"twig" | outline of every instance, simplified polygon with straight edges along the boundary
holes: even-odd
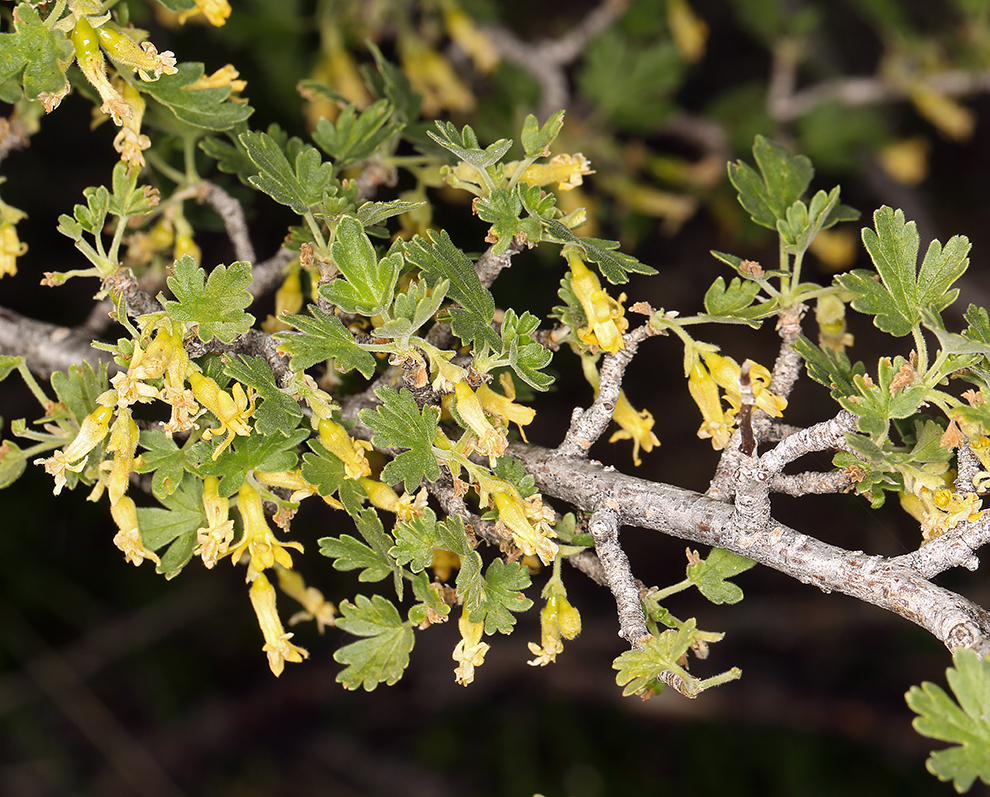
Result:
[[[207,181],[202,182],[201,201],[207,202],[217,213],[223,221],[227,235],[231,242],[237,260],[249,262],[253,264],[256,258],[255,250],[251,241],[250,236],[243,209],[239,201],[233,197],[217,184]]]
[[[631,477],[580,458],[561,458],[549,449],[513,443],[509,453],[524,464],[543,494],[563,500],[588,512],[599,506],[603,495],[609,495],[617,524],[648,528],[681,539],[729,550],[827,591],[837,591],[878,606],[920,625],[943,642],[951,650],[962,645],[981,654],[990,652],[990,614],[976,604],[927,580],[920,564],[928,548],[940,542],[940,537],[912,556],[891,559],[845,550],[814,539],[771,519],[764,529],[752,534],[740,527],[738,514],[733,506],[684,489]]]
[[[109,354],[93,349],[91,345],[92,338],[69,328],[27,318],[5,308],[0,308],[0,352],[6,355],[25,357],[28,368],[35,374],[46,379],[55,371],[65,371],[71,366],[87,361],[95,366],[101,361],[106,363],[112,372],[117,369]]]
[[[595,549],[610,588],[616,601],[620,627],[619,636],[625,639],[634,648],[641,648],[642,641],[649,636],[638,588],[632,576],[628,559],[618,542],[619,514],[616,501],[606,494],[606,499],[598,501],[589,521],[589,530],[595,542]]]

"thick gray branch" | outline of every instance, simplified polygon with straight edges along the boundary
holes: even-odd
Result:
[[[87,360],[95,366],[101,361],[107,362],[113,372],[116,368],[109,355],[91,348],[92,339],[68,328],[24,317],[6,308],[0,308],[0,354],[25,357],[28,367],[34,374],[47,379],[55,371],[65,371],[72,365],[77,365]]]
[[[618,524],[655,530],[674,537],[730,550],[826,591],[838,591],[895,613],[928,630],[950,649],[963,645],[982,654],[990,651],[990,614],[961,596],[933,584],[906,562],[837,548],[776,522],[772,517],[764,530],[749,533],[741,528],[733,506],[687,490],[628,476],[584,459],[556,457],[549,449],[516,444],[509,452],[525,464],[543,494],[566,501],[586,511],[598,506],[604,494],[613,497]]]

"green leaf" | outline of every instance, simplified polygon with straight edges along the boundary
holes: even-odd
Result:
[[[389,554],[399,565],[408,565],[412,573],[420,573],[432,564],[434,557],[434,549],[442,546],[435,513],[428,507],[422,516],[413,516],[410,520],[397,522],[393,531],[396,544],[389,550]]]
[[[561,222],[555,219],[540,218],[546,238],[562,244],[571,243],[581,248],[585,259],[597,264],[603,276],[612,284],[621,284],[627,282],[629,273],[637,273],[649,275],[656,274],[657,270],[642,263],[635,258],[618,250],[620,242],[593,238],[579,238]]]
[[[534,603],[520,592],[532,584],[528,569],[517,562],[507,564],[500,558],[496,558],[489,564],[482,581],[467,592],[464,605],[471,623],[485,622],[485,634],[493,635],[496,631],[506,634],[511,633],[516,621],[512,613],[529,610]],[[458,593],[462,590],[458,578]]]
[[[553,384],[554,378],[542,371],[552,360],[552,352],[535,340],[532,336],[539,326],[539,319],[526,311],[518,317],[513,309],[508,308],[505,312],[500,332],[502,340],[503,352],[507,363],[520,378],[536,390],[545,391]]]
[[[857,395],[850,397],[838,397],[839,403],[857,416],[859,430],[876,438],[887,433],[890,420],[907,418],[915,413],[928,394],[929,388],[915,376],[913,383],[892,388],[894,379],[902,374],[910,374],[913,368],[904,357],[898,356],[892,361],[888,358],[881,358],[878,363],[877,378],[875,382],[865,375],[855,375],[852,381]]]
[[[412,581],[414,595],[422,602],[410,608],[408,616],[410,623],[418,625],[429,617],[431,611],[443,617],[448,615],[451,607],[445,602],[438,589],[431,588],[428,575],[421,571]]]
[[[282,391],[276,383],[270,365],[260,356],[239,355],[238,359],[229,360],[224,370],[227,376],[255,389],[262,400],[254,413],[256,431],[266,436],[278,432],[287,436],[296,428],[303,417],[303,412],[296,400]]]
[[[156,552],[168,546],[160,555],[161,562],[155,570],[169,579],[174,578],[191,559],[197,540],[197,529],[208,526],[203,505],[203,482],[194,476],[187,474],[178,490],[174,494],[160,498],[163,507],[137,508],[138,522],[143,543],[149,549]]]
[[[173,439],[157,428],[140,431],[139,444],[144,450],[140,457],[140,463],[135,468],[136,473],[152,473],[152,493],[160,502],[167,496],[172,495],[182,482],[184,472],[192,467],[188,462],[185,451],[179,448]]]
[[[65,71],[74,56],[73,45],[62,30],[47,26],[40,17],[37,10],[28,3],[19,3],[13,11],[13,32],[0,35],[0,84],[23,70],[23,85],[25,96],[33,101],[43,94],[59,94],[67,85]]]
[[[759,173],[747,164],[741,161],[728,165],[729,179],[738,192],[738,200],[757,224],[776,230],[778,221],[786,221],[787,211],[806,191],[814,174],[814,170],[810,160],[804,155],[793,156],[781,146],[757,134],[753,150]]]
[[[351,216],[345,216],[340,219],[336,232],[336,238],[331,246],[331,256],[345,279],[339,278],[321,287],[320,294],[346,312],[356,313],[370,317],[383,313],[392,303],[396,284],[403,260],[401,251],[394,251],[379,260],[374,247],[359,220]]]
[[[422,207],[427,203],[420,201],[409,201],[396,199],[391,201],[375,202],[369,201],[362,204],[356,210],[355,214],[357,218],[365,228],[373,227],[390,218]]]
[[[229,130],[236,125],[245,122],[253,112],[253,108],[245,102],[235,102],[231,100],[231,89],[229,85],[202,89],[188,89],[190,85],[203,76],[205,67],[202,63],[182,62],[177,65],[177,73],[170,75],[163,75],[154,82],[135,81],[131,84],[139,90],[152,96],[171,111],[179,120],[198,128],[215,131]]]
[[[375,337],[407,340],[437,313],[446,295],[449,285],[448,280],[440,280],[432,289],[426,280],[420,280],[409,285],[405,291],[396,295],[391,320],[375,328]]]
[[[438,144],[451,152],[461,160],[479,170],[484,171],[494,166],[501,160],[511,147],[513,142],[508,139],[500,139],[482,150],[476,135],[471,127],[465,125],[460,134],[453,123],[437,120],[435,124],[440,134],[428,130],[426,134]]]
[[[439,466],[432,450],[432,443],[436,437],[439,411],[428,405],[420,410],[411,392],[404,388],[400,393],[385,385],[374,392],[383,404],[373,410],[367,409],[361,411],[359,415],[361,422],[374,431],[372,442],[378,448],[400,447],[408,450],[399,454],[386,465],[382,473],[381,480],[391,485],[403,481],[406,492],[413,493],[425,478],[432,482],[440,477]]]
[[[538,220],[533,218],[519,219],[524,207],[520,192],[525,184],[519,183],[511,189],[496,188],[489,196],[477,199],[474,204],[475,211],[480,218],[492,225],[488,239],[495,238],[493,253],[498,256],[506,251],[517,235],[524,235],[526,239],[535,244],[542,238],[542,229]],[[534,187],[539,194],[539,185]]]
[[[15,482],[23,473],[26,468],[27,460],[23,450],[12,441],[5,440],[0,443],[0,489],[5,489]]]
[[[839,187],[835,187],[831,192],[817,191],[808,207],[803,201],[797,200],[787,209],[785,219],[777,221],[777,230],[789,254],[804,254],[817,234],[824,226],[837,205],[839,196]]]
[[[152,192],[150,186],[137,187],[139,170],[135,169],[129,171],[127,165],[121,161],[116,164],[112,173],[112,185],[113,191],[109,198],[107,209],[109,213],[124,219],[149,213],[157,206],[157,194]]]
[[[526,157],[548,157],[550,153],[549,147],[558,136],[563,126],[564,110],[558,110],[550,116],[541,128],[537,118],[531,114],[526,116],[521,136],[521,141]]]
[[[202,475],[219,477],[218,493],[223,497],[230,497],[239,490],[249,471],[273,472],[296,469],[298,462],[296,446],[312,434],[308,429],[298,428],[286,437],[280,434],[267,436],[256,434],[244,437],[237,437],[231,446],[224,450],[216,460],[211,459],[216,446],[211,442],[201,441],[191,446],[188,454],[190,461],[195,462],[197,471]]]
[[[379,581],[391,574],[393,575],[397,596],[401,600],[403,596],[403,570],[388,554],[393,541],[384,531],[380,518],[376,510],[369,507],[358,514],[355,518],[356,526],[367,544],[362,543],[348,535],[343,535],[339,538],[327,537],[319,539],[320,551],[323,555],[335,559],[333,568],[343,571],[362,569],[358,577],[360,581]]]
[[[688,566],[686,570],[687,577],[710,602],[717,604],[733,604],[743,600],[743,591],[736,585],[727,580],[753,567],[756,562],[724,549],[714,548],[706,559]]]
[[[207,279],[205,272],[190,255],[186,254],[176,261],[167,283],[177,301],[163,301],[164,310],[172,320],[186,324],[187,328],[195,328],[200,341],[208,342],[215,337],[224,343],[231,343],[236,335],[246,333],[255,321],[254,316],[243,311],[254,299],[247,290],[252,281],[251,263],[240,260],[227,267],[222,264],[216,266]]]
[[[0,355],[0,383],[4,380],[26,360],[23,356]]]
[[[333,165],[322,162],[320,154],[315,148],[307,145],[300,146],[290,161],[282,147],[267,133],[248,131],[237,136],[250,159],[259,169],[258,174],[248,177],[249,182],[281,204],[289,206],[296,214],[303,215],[322,203],[325,192],[334,185]],[[290,153],[297,147],[291,147]]]
[[[614,660],[612,668],[618,670],[616,681],[617,685],[623,687],[623,696],[628,696],[650,690],[656,692],[662,691],[663,685],[658,682],[659,675],[667,671],[672,671],[690,684],[693,680],[678,663],[691,647],[694,640],[696,621],[691,617],[677,629],[666,630],[658,636],[652,637],[643,643],[643,649],[626,651]]]
[[[727,288],[724,279],[720,275],[705,294],[704,303],[706,313],[714,318],[738,318],[755,328],[759,326],[759,319],[775,314],[777,305],[776,300],[753,304],[761,287],[757,282],[734,277]]]
[[[494,300],[490,292],[482,286],[474,265],[468,257],[454,245],[446,231],[435,232],[430,230],[428,240],[416,235],[405,247],[405,256],[408,261],[419,268],[433,287],[443,280],[449,280],[447,296],[462,306],[452,309],[452,331],[467,344],[475,343],[479,350],[485,344],[496,349],[499,345],[499,338],[491,327],[495,312]]]
[[[836,352],[824,346],[817,346],[801,334],[792,347],[803,357],[808,375],[814,380],[831,389],[834,397],[854,395],[857,391],[853,383],[853,376],[865,374],[865,368],[860,361],[853,366],[845,352]]]
[[[297,332],[288,331],[276,333],[274,337],[280,341],[279,350],[290,355],[290,366],[292,370],[298,372],[329,359],[333,360],[336,369],[344,373],[355,369],[366,378],[371,378],[376,368],[375,358],[356,343],[353,336],[336,316],[324,312],[315,305],[309,305],[310,316],[300,315],[283,316],[281,320],[295,328]]]
[[[903,211],[884,206],[874,213],[875,230],[863,229],[862,238],[880,277],[879,283],[869,271],[856,270],[835,279],[841,286],[855,295],[850,305],[858,311],[875,316],[874,323],[881,330],[895,336],[905,335],[924,321],[924,313],[939,313],[955,301],[959,290],[949,288],[967,269],[970,243],[964,236],[954,236],[943,248],[938,241],[932,241],[919,271],[917,265],[919,238],[915,222],[905,222]]]
[[[357,115],[354,105],[348,103],[338,115],[336,123],[322,117],[318,122],[312,136],[314,142],[334,160],[334,169],[337,173],[350,166],[368,159],[387,141],[395,136],[404,125],[392,116],[393,109],[388,99],[380,99]]]
[[[101,361],[96,371],[90,362],[86,361],[79,365],[73,365],[65,372],[55,371],[51,377],[51,384],[61,402],[67,409],[74,420],[79,423],[96,408],[98,396],[108,389],[107,364]]]
[[[396,608],[391,602],[379,595],[375,595],[370,599],[359,594],[354,604],[344,600],[340,605],[341,616],[335,625],[346,633],[365,638],[340,648],[333,656],[336,661],[347,666],[335,679],[347,689],[355,691],[360,685],[367,691],[373,691],[380,682],[391,686],[400,679],[409,662],[409,656],[415,641],[413,629],[403,622]]]
[[[955,744],[950,748],[932,752],[926,763],[928,770],[942,781],[952,780],[957,793],[967,792],[977,778],[990,785],[990,658],[981,658],[971,650],[960,648],[953,653],[954,668],[948,668],[946,672],[949,685],[958,702],[953,701],[939,686],[929,682],[911,688],[906,695],[908,706],[919,715],[913,722],[914,729],[922,735]]]

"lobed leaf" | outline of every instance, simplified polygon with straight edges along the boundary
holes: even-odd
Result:
[[[320,288],[320,294],[346,312],[372,317],[383,313],[392,303],[396,284],[402,264],[402,255],[400,251],[395,251],[379,259],[362,223],[355,217],[345,216],[340,219],[336,232],[336,238],[331,246],[331,256],[345,279],[339,278]]]
[[[411,392],[405,388],[400,392],[386,386],[374,391],[383,404],[373,410],[365,409],[360,412],[360,421],[375,432],[371,442],[378,448],[398,447],[408,449],[395,457],[384,468],[381,479],[388,484],[404,483],[406,492],[413,493],[425,479],[435,481],[440,475],[439,466],[431,446],[436,437],[439,412],[428,404],[420,410]]]
[[[400,679],[409,662],[409,656],[415,641],[413,629],[402,620],[395,606],[381,595],[375,595],[370,599],[359,594],[353,603],[344,600],[340,605],[341,617],[337,619],[336,626],[347,633],[365,638],[344,646],[336,651],[333,658],[339,663],[347,665],[344,670],[337,675],[336,680],[349,690],[356,690],[360,685],[367,691],[373,691],[379,683],[394,684]]]
[[[173,320],[195,329],[200,340],[208,342],[215,337],[224,343],[231,343],[236,335],[246,333],[254,323],[255,317],[243,310],[254,301],[247,288],[252,282],[251,264],[240,260],[227,267],[222,264],[216,266],[207,279],[205,272],[190,255],[185,254],[175,262],[167,284],[177,300],[162,301],[165,311]]]

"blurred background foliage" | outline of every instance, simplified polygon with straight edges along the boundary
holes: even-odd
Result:
[[[610,596],[574,573],[566,580],[586,630],[550,669],[527,668],[525,642],[538,636],[534,616],[510,639],[497,639],[475,684],[465,690],[452,683],[454,627],[420,635],[407,676],[395,687],[352,695],[334,684],[336,633],[298,632],[313,659],[272,679],[238,572],[189,570],[173,583],[125,566],[113,544],[110,517],[74,494],[52,500],[50,480],[32,470],[0,497],[0,795],[531,795],[590,797],[687,790],[695,794],[926,795],[949,792],[923,771],[929,743],[912,733],[902,695],[913,682],[941,679],[949,656],[923,632],[842,596],[823,596],[772,572],[751,571],[739,580],[748,598],[738,606],[718,607],[686,597],[681,614],[728,634],[713,653],[713,670],[742,666],[744,679],[692,702],[670,692],[646,702],[620,699],[610,664],[622,649]],[[926,239],[964,233],[974,241],[974,265],[963,288],[971,301],[987,304],[986,261],[990,240],[985,176],[990,165],[990,1],[863,0],[659,0],[532,2],[521,0],[240,0],[224,28],[177,24],[169,14],[132,2],[131,19],[182,60],[205,60],[208,72],[232,62],[247,82],[255,130],[274,123],[304,138],[319,117],[337,114],[336,95],[362,107],[371,101],[360,75],[373,61],[368,41],[401,66],[423,102],[407,138],[416,143],[434,116],[472,125],[484,143],[515,134],[526,114],[568,108],[558,152],[583,152],[597,172],[559,201],[589,207],[588,233],[620,238],[625,248],[662,274],[627,286],[631,299],[692,313],[720,269],[709,248],[774,263],[776,241],[748,221],[726,179],[725,162],[748,155],[754,134],[763,133],[811,157],[819,170],[814,188],[843,187],[843,200],[868,214],[882,203],[902,207]],[[87,186],[106,183],[114,160],[109,125],[90,132],[90,105],[73,95],[4,166],[4,199],[30,213],[19,232],[30,247],[17,276],[0,282],[0,305],[70,326],[84,322],[91,307],[86,285],[53,291],[36,285],[43,270],[75,267],[77,254],[53,229]],[[716,458],[694,434],[698,419],[680,372],[680,350],[659,341],[637,361],[625,386],[635,406],[653,411],[662,445],[636,474],[704,490]],[[895,508],[872,514],[853,496],[775,501],[775,515],[832,543],[888,555],[917,546],[917,526]],[[408,231],[441,226],[467,251],[481,251],[486,226],[470,215],[469,195],[442,187],[437,171],[413,170],[378,198],[429,196],[435,210],[407,219]],[[555,303],[560,261],[527,252],[494,288],[500,303],[546,313]],[[591,400],[573,357],[557,355],[558,389],[540,400],[531,441],[557,444],[574,404]],[[623,536],[637,575],[649,585],[681,579],[683,545],[629,529]],[[242,190],[260,258],[275,252],[290,219],[261,197]],[[843,225],[815,249],[820,278],[862,263],[857,225]],[[215,219],[190,211],[206,261],[232,260]],[[732,331],[715,339],[738,360],[774,346],[769,328],[748,337]],[[355,594],[357,582],[326,567],[305,576],[335,601]],[[788,410],[791,422],[819,420],[829,409],[804,385]],[[33,411],[25,391],[6,381],[0,411],[7,422]],[[942,579],[984,605],[990,602],[985,576],[965,573]],[[595,455],[631,470],[627,447],[602,444]],[[869,327],[856,329],[854,356],[872,361]],[[331,92],[297,91],[301,79],[322,82]],[[316,539],[327,517],[309,515]],[[237,191],[227,176],[203,172]]]

